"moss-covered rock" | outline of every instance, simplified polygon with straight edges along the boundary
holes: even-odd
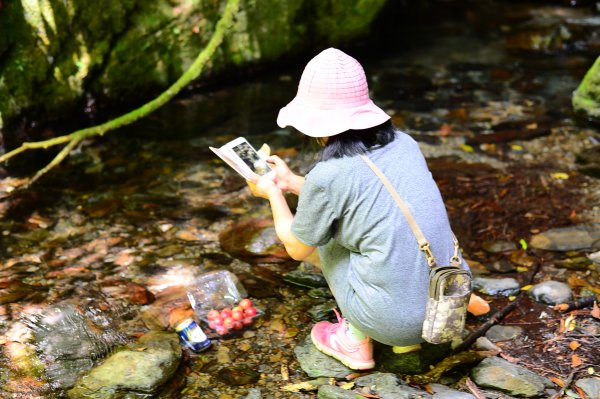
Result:
[[[4,126],[6,143],[10,146],[10,123],[27,115],[29,119],[44,119],[62,116],[89,97],[99,98],[105,102],[142,103],[172,83],[187,69],[209,40],[226,1],[202,0],[125,0],[121,1],[63,0],[21,0],[8,2],[0,10],[0,127]],[[387,0],[242,0],[234,27],[204,71],[204,77],[250,64],[272,61],[282,56],[300,53],[316,45],[338,45],[367,33],[370,25]]]
[[[574,93],[572,99],[572,103],[575,111],[582,114],[588,118],[596,121],[600,121],[600,58],[599,56],[595,62],[586,74],[576,91]]]

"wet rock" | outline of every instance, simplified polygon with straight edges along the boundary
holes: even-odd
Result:
[[[578,166],[579,171],[583,173],[596,178],[600,178],[600,144],[593,147],[585,150],[584,150],[576,156],[576,162]]]
[[[579,387],[589,398],[600,398],[600,378],[596,377],[589,378],[584,378],[580,379],[575,382],[575,386]]]
[[[131,304],[146,305],[152,303],[155,299],[154,295],[144,286],[121,279],[114,279],[110,280],[104,280],[101,284],[103,293],[108,296],[118,299],[122,299]]]
[[[501,259],[499,260],[494,262],[485,266],[490,272],[495,273],[508,273],[512,272],[516,270],[514,265],[509,261],[506,259]]]
[[[434,392],[432,399],[475,399],[475,397],[471,394],[464,392],[452,389],[443,385],[434,383],[429,385]]]
[[[429,367],[441,361],[450,351],[450,344],[444,344],[436,345],[423,342],[420,349],[416,351],[400,354],[394,353],[392,347],[375,342],[374,355],[378,370],[395,373],[404,374],[417,374],[429,370]]]
[[[307,295],[312,298],[317,299],[329,299],[333,298],[333,296],[329,288],[327,287],[321,287],[317,288],[313,288],[308,291],[307,290]]]
[[[300,364],[300,366],[309,377],[325,377],[344,378],[348,375],[355,372],[333,358],[320,352],[312,343],[309,335],[305,339],[294,348],[294,353]]]
[[[523,330],[520,326],[510,326],[494,325],[487,331],[485,335],[491,342],[495,342],[506,341],[514,339],[518,337],[522,334]]]
[[[69,303],[61,303],[48,308],[41,314],[32,315],[27,321],[34,334],[35,342],[42,362],[46,368],[46,374],[55,386],[66,388],[73,386],[79,375],[94,366],[96,360],[104,357],[116,346],[126,342],[126,337],[117,329],[116,320],[111,312],[90,306],[85,309]]]
[[[283,276],[284,281],[296,285],[303,287],[312,288],[327,287],[328,285],[323,275],[322,274],[307,272],[299,270],[294,270],[287,273]]]
[[[394,374],[388,373],[375,373],[360,377],[359,377],[354,381],[357,386],[366,388],[370,394],[378,396],[382,398],[399,399],[419,398],[426,399],[431,398],[431,395],[424,391],[422,391],[407,385]]]
[[[314,321],[316,322],[320,321],[329,320],[334,316],[333,308],[337,307],[335,301],[328,301],[326,302],[320,303],[312,307],[307,311],[307,315]]]
[[[514,295],[520,291],[520,286],[517,280],[513,278],[495,278],[477,277],[473,279],[473,286],[475,290],[488,295],[496,295],[509,296]]]
[[[356,399],[357,394],[350,390],[347,390],[337,386],[331,385],[326,385],[319,386],[317,397],[319,399]]]
[[[555,262],[555,266],[559,268],[563,268],[571,270],[581,271],[590,270],[595,270],[596,268],[593,261],[589,258],[584,256],[576,256],[578,257],[569,258]]]
[[[534,285],[527,293],[536,301],[551,305],[555,305],[561,303],[565,303],[571,300],[572,296],[572,290],[568,285],[557,281],[547,281]]]
[[[228,229],[223,231],[219,235],[219,239],[222,249],[232,256],[253,264],[262,263],[280,263],[292,261],[281,242],[278,238],[274,229],[272,220],[262,219],[250,219],[236,223]]]
[[[516,365],[497,357],[491,357],[484,360],[471,371],[471,377],[476,384],[484,388],[496,389],[514,396],[525,397],[533,397],[542,396],[547,388],[553,387],[552,382],[546,378],[538,375],[521,366]]]
[[[231,386],[238,386],[245,385],[257,382],[260,376],[260,373],[245,366],[229,366],[223,368],[219,370],[217,374],[220,380]]]
[[[600,223],[595,223],[591,224],[585,224],[561,228],[551,229],[545,232],[536,235],[531,238],[530,245],[534,248],[553,251],[561,251],[594,250],[600,249]]]
[[[93,369],[85,376],[78,381],[74,388],[68,391],[69,398],[117,399],[131,395],[150,395],[156,393],[160,387],[170,379],[175,372],[180,362],[182,353],[178,337],[175,333],[152,331],[143,336],[136,342],[125,347],[110,356],[99,366]]]
[[[494,344],[491,340],[486,337],[479,337],[474,344],[476,349],[483,350],[483,351],[502,352],[501,348]]]
[[[484,250],[490,253],[500,253],[509,252],[517,248],[516,244],[512,242],[504,240],[500,240],[496,241],[487,241],[483,242],[482,247]]]

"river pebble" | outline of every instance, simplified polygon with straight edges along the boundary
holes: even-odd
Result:
[[[496,295],[509,296],[514,295],[520,291],[520,284],[516,279],[512,278],[475,277],[473,280],[473,288],[475,290],[488,295]]]
[[[494,325],[487,331],[485,335],[491,342],[495,342],[506,341],[514,339],[518,337],[522,334],[523,330],[520,326],[510,326]]]
[[[554,305],[569,302],[572,297],[572,289],[567,284],[556,281],[544,281],[546,282],[539,283],[533,286],[527,293],[536,301],[550,305]]]

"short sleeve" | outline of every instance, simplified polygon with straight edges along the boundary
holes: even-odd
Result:
[[[325,245],[331,238],[333,233],[332,231],[336,218],[324,188],[320,186],[310,179],[310,175],[308,175],[299,195],[299,199],[297,208],[292,225],[292,232],[294,236],[307,245],[315,247]]]

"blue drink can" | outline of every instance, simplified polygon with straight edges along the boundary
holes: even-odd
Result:
[[[175,330],[178,334],[183,345],[195,352],[199,352],[204,350],[210,346],[211,342],[201,328],[197,324],[193,319],[189,318],[177,325]]]

